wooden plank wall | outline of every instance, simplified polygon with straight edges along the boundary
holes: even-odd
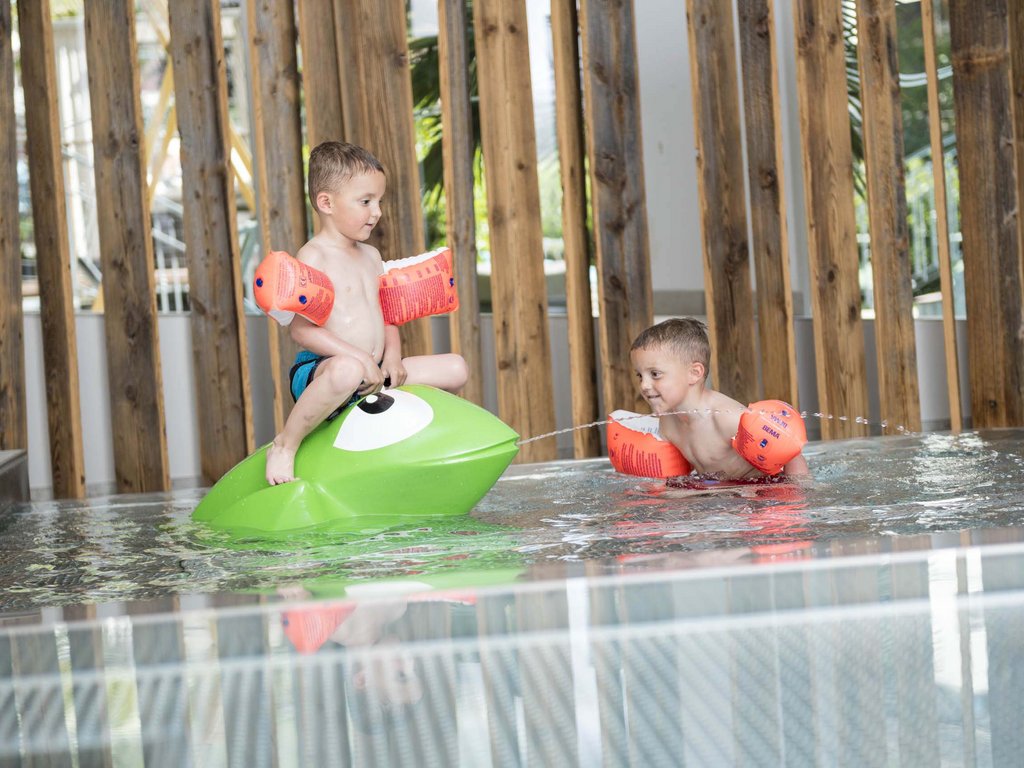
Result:
[[[1024,73],[1014,71],[1010,49],[1024,44],[1021,35],[1009,36],[1008,13],[1016,8],[1012,0],[953,1],[949,5],[960,180],[961,226],[967,313],[972,419],[975,428],[1024,424],[1024,337],[1019,333],[1022,323],[1021,254],[1019,168],[1014,127],[1023,116],[1016,112],[1013,98]]]
[[[82,498],[85,494],[85,476],[76,339],[71,278],[71,258],[66,221],[65,187],[60,144],[60,117],[58,107],[50,0],[18,0],[18,12],[32,208],[40,297],[46,389],[53,495],[58,498]]]
[[[936,23],[933,0],[922,0],[921,8],[929,119],[929,134],[933,168],[937,237],[944,336],[944,352],[951,430],[957,433],[961,431],[963,424],[955,314],[952,269],[950,254],[950,241],[942,129],[939,113],[940,109],[938,67],[936,48]]]
[[[537,171],[527,24],[525,0],[477,0],[473,8],[482,140],[490,231],[493,305],[499,416],[525,438],[554,430],[555,418],[550,375],[551,369]],[[554,441],[542,440],[522,447],[518,458],[523,461],[541,461],[556,458]]]
[[[202,473],[207,480],[214,481],[254,449],[248,356],[245,339],[235,201],[228,132],[227,95],[219,3],[215,0],[180,0],[169,5],[171,47],[181,148],[185,240],[189,267],[192,333],[197,393],[198,424],[202,424],[200,448]]]
[[[599,333],[602,362],[602,387],[606,412],[619,408],[642,410],[644,406],[635,385],[629,352],[633,339],[654,320],[639,108],[639,85],[636,54],[635,27],[632,4],[608,0],[581,0],[580,7],[584,92],[594,234],[597,253],[600,310]]]
[[[133,0],[87,0],[85,7],[85,34],[92,123],[97,210],[103,279],[108,377],[117,490],[121,493],[135,493],[170,489],[170,484],[153,268],[154,260],[145,172],[142,114],[135,29],[135,4]]]
[[[902,115],[900,97],[895,4],[890,0],[857,0],[858,51],[870,228],[875,317],[875,336],[881,413],[888,419],[918,432],[921,424],[911,276],[912,268],[907,219],[908,215],[903,164],[904,152]]]
[[[816,371],[820,411],[836,418],[822,418],[820,431],[825,439],[867,435],[867,427],[854,421],[855,417],[867,418],[868,404],[865,351],[858,273],[852,158],[840,5],[833,0],[796,0],[794,7],[797,47],[797,68],[808,241]]]
[[[578,16],[575,0],[551,0],[551,25],[554,64],[556,128],[563,195],[562,213],[570,362],[570,380],[572,403],[572,423],[576,425],[589,423],[598,419],[594,324],[590,280],[591,251],[587,226],[587,200],[584,132],[582,108]],[[600,455],[600,433],[593,429],[581,429],[573,433],[575,459]]]
[[[743,150],[732,2],[720,0],[687,0],[687,21],[695,123],[706,307],[711,348],[711,370],[713,385],[743,403],[749,403],[759,399],[753,328],[754,321],[743,163]]]
[[[782,187],[777,67],[772,0],[738,0],[735,21],[728,1],[688,0],[709,310],[720,386],[742,400],[765,396],[796,400],[792,305]],[[413,125],[405,5],[401,0],[300,0],[298,26],[288,0],[247,0],[260,220],[270,245],[295,250],[307,234],[295,32],[300,40],[308,145],[343,137],[374,150],[389,170],[388,217],[375,236],[386,257],[403,257],[424,249]],[[555,0],[551,16],[566,250],[574,422],[590,421],[596,413],[583,138],[589,167],[600,302],[601,391],[606,408],[639,407],[627,352],[634,336],[653,320],[633,4],[611,0],[580,0]],[[955,1],[951,10],[974,427],[1024,424],[1024,338],[1019,337],[1024,304],[1020,209],[1024,162],[1024,11],[1007,0]],[[253,449],[253,434],[227,121],[219,4],[214,0],[184,0],[170,4],[171,47],[182,150],[196,369],[203,472],[211,481]],[[527,438],[554,429],[554,417],[530,76],[525,1],[477,0],[474,20],[492,257],[499,415]],[[826,439],[867,434],[854,417],[868,415],[867,375],[853,209],[852,156],[839,6],[832,0],[796,0],[794,19],[818,397]],[[131,37],[103,32],[131,21],[131,2],[89,2],[89,52],[96,117],[97,190],[109,218],[101,218],[104,268],[125,278],[105,283],[113,403],[117,422],[148,416],[133,432],[163,431],[149,258],[137,98],[122,102],[114,84],[137,77]],[[85,490],[75,339],[49,1],[18,3],[33,209],[43,303],[44,356],[55,496],[81,496]],[[892,0],[858,0],[882,417],[914,430],[920,422],[907,250]],[[458,125],[445,136],[446,193],[463,294],[463,313],[451,321],[455,345],[480,364],[479,316],[475,293],[472,170],[465,8],[459,0],[444,0],[440,5],[444,120]],[[17,221],[0,215],[4,292],[0,322],[0,448],[26,444]],[[146,456],[124,435],[116,446],[119,484],[126,491],[166,485],[165,439]],[[14,210],[13,105],[8,88],[0,90],[0,192]],[[746,149],[757,312],[750,285],[746,214],[737,160]],[[14,78],[9,7],[0,12],[0,79]],[[433,346],[426,322],[404,333],[407,355]],[[554,440],[525,446],[521,460],[554,458]],[[740,115],[733,24],[740,40],[744,112]],[[577,457],[597,451],[596,430],[577,436]],[[757,384],[754,339],[759,339],[762,385]],[[479,368],[469,395],[482,400]],[[277,421],[287,411],[279,380]],[[946,311],[947,349],[953,336],[952,313]],[[282,349],[274,358],[283,369],[290,358]],[[934,24],[927,2],[925,25]]]
[[[11,3],[0,3],[0,450],[25,449],[28,444],[23,328],[23,308],[18,200],[17,153],[14,95],[15,70],[12,46],[12,26]]]
[[[387,260],[409,257],[424,252],[425,246],[418,165],[416,155],[407,34],[406,6],[404,0],[339,0],[335,7],[335,33],[340,54],[342,106],[346,140],[364,147],[374,153],[384,166],[387,177],[387,190],[381,218],[369,239]],[[427,354],[433,351],[429,319],[423,319],[404,324],[401,329],[403,355]]]
[[[470,94],[466,6],[464,0],[438,0],[439,26],[438,45],[442,131],[442,147],[447,243],[452,252],[460,309],[449,317],[452,351],[461,354],[467,362],[469,373],[462,395],[478,405],[484,405],[484,391],[477,264],[474,181],[474,136]]]
[[[295,254],[307,239],[305,176],[302,156],[301,89],[295,43],[297,31],[293,1],[289,0],[249,0],[247,11],[250,68],[249,75],[252,98],[252,141],[259,224],[262,235],[263,251],[282,250]],[[275,429],[280,433],[293,403],[287,374],[295,358],[297,348],[287,329],[268,317],[268,341],[273,385]]]
[[[742,80],[750,204],[751,241],[757,286],[756,300],[763,397],[770,399],[780,399],[798,407],[797,378],[793,306],[783,176],[783,164],[777,53],[772,0],[737,0],[739,35],[743,75]]]
[[[311,148],[324,141],[342,139],[344,135],[338,50],[335,35],[334,10],[334,0],[298,0],[299,34],[302,62],[301,66],[308,144]],[[314,215],[313,222],[314,229],[318,226],[318,220]]]

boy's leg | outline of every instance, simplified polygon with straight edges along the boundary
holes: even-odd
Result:
[[[322,361],[316,370],[313,380],[299,397],[287,419],[283,429],[274,439],[267,451],[266,468],[266,478],[270,486],[294,480],[294,464],[295,454],[302,440],[334,410],[342,403],[347,401],[358,387],[363,377],[362,365],[352,357],[331,357]]]
[[[432,355],[416,356],[404,358],[403,363],[407,373],[406,384],[425,384],[456,393],[462,389],[468,379],[468,367],[463,357],[453,353]]]

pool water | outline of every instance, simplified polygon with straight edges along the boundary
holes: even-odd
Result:
[[[417,527],[388,528],[386,509],[360,533],[305,532],[282,540],[239,539],[193,522],[190,516],[203,490],[40,503],[15,507],[0,517],[0,611],[151,598],[181,593],[243,592],[272,594],[289,585],[306,584],[337,595],[350,583],[414,577],[429,585],[475,585],[564,574],[585,564],[587,574],[620,572],[623,568],[644,567],[657,555],[704,553],[716,562],[773,560],[813,556],[841,539],[875,539],[1017,525],[1024,521],[1024,429],[862,439],[809,444],[805,451],[814,479],[807,485],[759,485],[690,494],[657,481],[618,475],[604,458],[512,467],[468,517],[425,521]]]
[[[513,467],[469,516],[389,529],[385,510],[360,533],[311,532],[282,541],[238,540],[191,522],[202,491],[23,505],[0,516],[0,764],[151,766],[480,766],[879,765],[1003,766],[1019,764],[1024,747],[1024,513],[1024,429],[815,443],[806,450],[814,481],[803,485],[760,485],[698,493],[613,473],[605,459]]]

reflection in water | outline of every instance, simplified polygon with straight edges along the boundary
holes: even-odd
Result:
[[[273,593],[279,585],[321,578],[355,582],[428,576],[457,580],[458,572],[533,572],[585,563],[593,570],[613,572],[626,563],[649,560],[655,554],[712,552],[722,559],[775,560],[824,552],[851,538],[882,538],[1019,524],[1024,430],[993,430],[980,433],[854,440],[812,444],[805,450],[815,479],[809,487],[757,485],[692,495],[656,482],[614,474],[604,459],[515,468],[502,479],[467,518],[423,522],[421,527],[388,529],[387,517],[370,521],[364,533],[319,531],[274,542],[238,539],[191,522],[190,515],[203,491],[37,504],[0,516],[0,610],[229,591]]]
[[[137,605],[54,609],[0,620],[0,762],[123,765],[358,765],[475,766],[534,765],[1016,765],[1024,745],[1024,659],[1019,646],[1024,619],[1024,543],[831,559],[785,559],[759,567],[692,567],[712,550],[661,555],[658,571],[609,577],[608,566],[589,561],[577,578],[509,587],[446,589],[412,579],[360,584],[326,578],[282,586],[275,596],[204,595]]]

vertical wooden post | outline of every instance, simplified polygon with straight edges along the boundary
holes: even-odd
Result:
[[[525,438],[553,430],[555,421],[551,387],[546,288],[542,264],[543,252],[526,10],[524,0],[479,0],[473,5],[482,139],[486,179],[491,245],[492,285],[499,415]],[[555,459],[555,441],[545,439],[522,448],[518,458],[525,462]]]
[[[717,388],[745,404],[757,400],[759,391],[753,333],[754,321],[743,170],[743,158],[732,0],[687,0],[687,18],[693,97],[704,264],[704,279],[711,347],[711,372]]]
[[[911,257],[907,221],[907,207],[903,161],[904,151],[897,51],[898,45],[894,1],[890,0],[857,0],[858,57],[860,74],[875,312],[875,327],[881,418],[919,432],[921,423],[914,324]]]
[[[592,206],[599,277],[601,371],[605,410],[620,408],[639,409],[644,407],[636,387],[629,352],[633,340],[653,320],[653,302],[650,278],[650,255],[647,228],[634,15],[632,0],[580,0],[580,26],[582,34],[584,95],[588,151],[590,164]]]
[[[245,337],[234,187],[230,161],[225,64],[217,0],[178,0],[169,6],[172,57],[181,149],[185,240],[188,256],[193,352],[195,363],[202,472],[207,480],[214,481],[253,450],[253,427],[247,351]]]
[[[797,47],[797,77],[799,94],[811,285],[819,408],[832,418],[821,419],[823,439],[866,435],[866,426],[855,422],[855,417],[867,417],[868,407],[865,353],[861,311],[853,195],[852,158],[840,5],[831,0],[798,0],[794,9]]]
[[[778,59],[774,38],[773,0],[738,0],[739,35],[742,60],[742,75],[753,254],[756,278],[756,301],[763,393],[768,399],[780,399],[798,407],[797,377],[792,297],[783,176],[782,140],[778,76]]]
[[[425,246],[418,164],[415,149],[415,134],[407,36],[407,20],[404,0],[340,0],[336,6],[335,31],[340,56],[342,105],[346,140],[364,147],[374,153],[384,166],[387,177],[387,194],[382,216],[370,240],[387,260],[409,257],[424,251]],[[402,349],[404,356],[433,352],[429,317],[402,325]]]
[[[463,354],[469,368],[469,377],[462,394],[469,400],[483,406],[484,393],[478,288],[474,195],[474,136],[470,98],[466,11],[464,0],[440,0],[438,4],[439,27],[438,44],[442,130],[443,171],[447,232],[447,245],[452,249],[460,309],[449,317],[452,351]]]
[[[87,0],[85,7],[85,35],[92,120],[97,213],[101,250],[109,390],[117,490],[121,493],[135,493],[170,489],[154,280],[154,259],[146,182],[135,22],[135,3],[130,0]]]
[[[12,46],[12,19],[10,2],[0,2],[0,233],[0,450],[27,449],[26,382],[24,356],[21,260],[19,228],[17,154],[14,96],[14,64]]]
[[[1024,339],[1021,334],[1022,316],[1020,205],[1020,169],[1015,129],[1022,115],[1015,115],[1014,96],[1021,72],[1014,77],[1008,32],[1014,25],[1006,20],[1016,17],[1016,4],[1007,0],[955,0],[949,5],[960,180],[961,225],[968,326],[972,419],[974,428],[1024,425]],[[1015,34],[1014,46],[1024,44]]]
[[[957,433],[961,431],[963,424],[962,416],[953,285],[948,218],[943,142],[938,91],[938,71],[935,35],[935,20],[932,0],[921,0],[921,9],[927,89],[930,143],[932,159],[934,196],[936,213],[936,233],[940,275],[947,388],[952,432]]]
[[[58,105],[50,0],[18,0],[21,57],[34,231],[39,279],[53,495],[57,498],[84,498],[85,485],[76,336],[73,307],[72,266],[67,229],[64,181],[60,143],[60,119]]]
[[[593,317],[590,282],[590,252],[587,219],[585,148],[583,132],[578,18],[575,0],[553,0],[551,4],[551,22],[556,98],[556,128],[562,188],[562,214],[566,284],[572,406],[572,424],[577,425],[597,421],[598,411]],[[573,432],[575,459],[596,456],[600,454],[600,433],[593,428]]]
[[[308,143],[311,148],[324,141],[341,139],[344,134],[341,101],[341,88],[339,76],[339,54],[335,38],[334,8],[336,0],[298,0],[299,33],[302,56],[302,74]],[[313,222],[315,227],[319,221],[314,215]]]
[[[294,255],[304,243],[307,235],[300,107],[300,86],[295,45],[296,27],[293,3],[289,0],[249,0],[247,17],[250,52],[250,82],[252,90],[255,182],[258,186],[258,213],[264,251],[284,250]],[[292,404],[287,373],[293,363],[297,349],[287,330],[268,317],[268,341],[273,385],[275,426],[278,431],[282,429]]]

